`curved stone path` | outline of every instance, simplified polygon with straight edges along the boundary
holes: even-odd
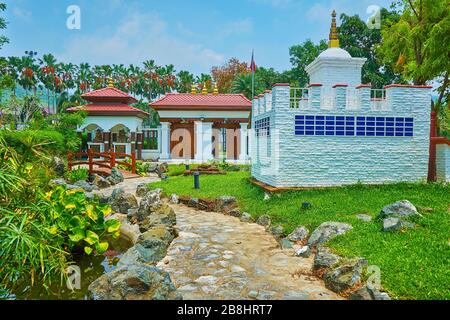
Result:
[[[301,300],[338,299],[342,298],[325,288],[323,282],[310,274],[313,262],[312,258],[308,259],[295,257],[292,250],[282,250],[273,236],[267,233],[264,228],[256,224],[243,223],[236,218],[216,213],[199,211],[179,205],[172,205],[177,215],[177,227],[179,231],[179,237],[173,241],[165,259],[157,265],[169,273],[175,285],[186,300],[199,299],[255,299],[268,300],[286,299]]]

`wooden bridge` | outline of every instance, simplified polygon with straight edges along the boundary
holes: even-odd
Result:
[[[70,172],[74,167],[87,166],[90,174],[96,174],[104,176],[108,176],[111,174],[111,170],[117,166],[120,166],[128,168],[128,170],[120,170],[123,174],[125,179],[136,178],[140,176],[136,174],[136,156],[133,152],[131,155],[122,153],[116,153],[111,150],[107,152],[96,152],[92,149],[90,149],[86,152],[69,153],[68,158],[68,167]]]

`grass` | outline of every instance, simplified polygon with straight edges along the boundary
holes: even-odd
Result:
[[[288,233],[298,226],[303,224],[312,230],[325,221],[337,221],[350,223],[355,229],[331,241],[328,245],[339,254],[348,257],[364,256],[370,264],[380,266],[383,288],[395,299],[450,299],[450,200],[450,186],[420,183],[416,184],[399,184],[375,186],[356,185],[347,187],[302,191],[287,191],[273,196],[269,201],[263,201],[264,191],[248,182],[250,174],[246,172],[236,172],[221,176],[201,176],[201,190],[193,190],[193,177],[176,176],[152,185],[163,189],[166,194],[176,193],[181,196],[189,196],[203,198],[215,198],[222,195],[231,195],[237,198],[242,211],[248,212],[256,218],[264,214],[270,214],[274,223],[283,225]],[[415,221],[418,225],[416,229],[392,233],[382,232],[382,222],[375,218],[383,206],[407,198],[420,210],[424,217]],[[374,218],[373,222],[365,223],[354,217],[360,213],[369,214]],[[310,209],[302,210],[301,206],[303,202],[313,203]],[[432,212],[427,212],[426,208],[432,208]]]

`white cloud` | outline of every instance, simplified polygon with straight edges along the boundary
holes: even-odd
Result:
[[[274,7],[284,7],[287,5],[292,3],[294,1],[292,0],[251,0],[254,2],[261,4],[270,5]]]
[[[253,23],[251,19],[249,18],[245,18],[247,19],[244,19],[233,21],[225,25],[221,34],[224,37],[235,35],[250,34],[253,30]]]
[[[148,13],[144,14],[134,11],[127,15],[125,19],[115,28],[107,32],[98,32],[91,34],[73,36],[64,47],[64,51],[57,56],[63,61],[82,62],[88,62],[92,64],[140,64],[146,60],[153,59],[159,64],[174,64],[177,70],[186,69],[195,72],[209,72],[211,66],[223,63],[226,59],[223,55],[198,43],[194,43],[177,38],[169,33],[168,24],[156,14]]]

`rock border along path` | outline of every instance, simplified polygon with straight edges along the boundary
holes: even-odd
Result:
[[[179,237],[172,242],[167,256],[157,265],[169,273],[175,285],[186,300],[199,299],[228,299],[232,300],[245,299],[278,300],[282,299],[301,300],[317,300],[344,299],[335,293],[325,288],[323,281],[315,277],[311,273],[314,258],[305,258],[295,257],[292,249],[283,251],[273,236],[265,231],[264,227],[255,224],[245,223],[236,218],[217,213],[200,211],[180,205],[171,205],[176,212]]]
[[[180,236],[174,240],[168,250],[168,255],[157,265],[162,269],[168,272],[178,291],[185,300],[201,299],[236,300],[246,299],[277,300],[285,299],[298,300],[317,300],[344,299],[335,293],[325,288],[323,281],[312,275],[313,257],[307,259],[294,256],[294,249],[282,250],[274,237],[258,224],[242,222],[237,218],[218,213],[201,211],[181,205],[170,204],[177,216],[177,228]],[[114,189],[122,188],[125,192],[135,194],[137,186],[143,183],[151,183],[160,180],[156,177],[150,177],[126,180],[115,186],[94,192],[98,194],[110,195]]]

